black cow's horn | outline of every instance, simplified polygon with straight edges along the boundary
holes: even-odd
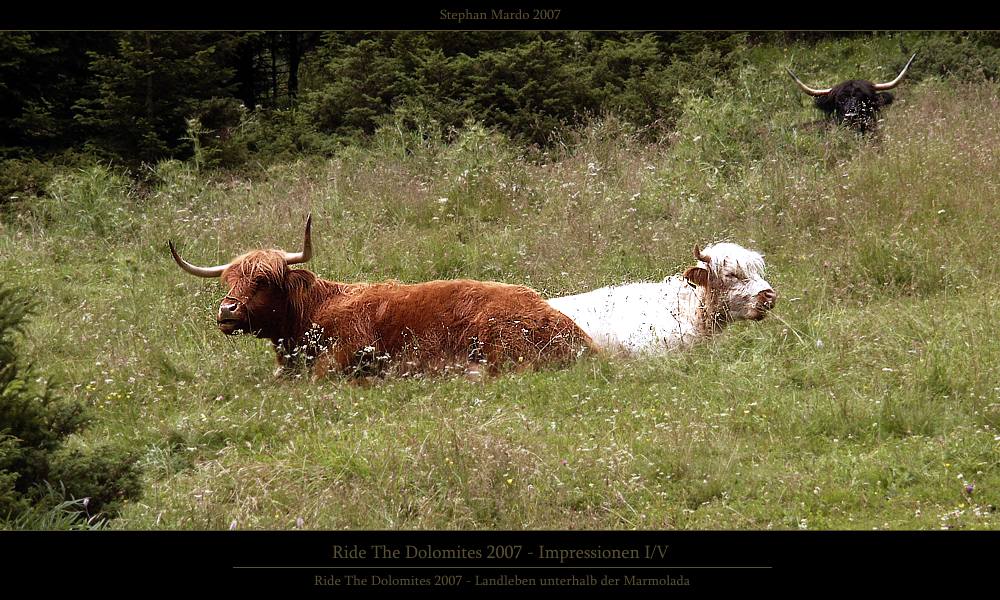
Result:
[[[897,86],[901,81],[905,75],[913,61],[917,53],[914,53],[897,77],[892,81],[885,83],[878,83],[874,84],[874,89],[877,91],[884,91],[889,90]]]
[[[303,251],[296,253],[284,252],[284,257],[286,264],[298,264],[307,262],[312,257],[311,234],[311,213],[307,219],[305,230],[303,246]]]
[[[832,88],[818,89],[811,88],[804,84],[791,70],[786,67],[786,70],[804,92],[812,96],[820,96],[829,94],[832,90]]]

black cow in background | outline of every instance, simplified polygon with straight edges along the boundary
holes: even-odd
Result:
[[[894,96],[886,91],[897,86],[906,74],[916,55],[914,53],[896,78],[886,83],[876,83],[866,80],[848,80],[831,88],[819,89],[809,88],[789,69],[785,68],[802,90],[815,98],[814,105],[839,123],[855,129],[861,133],[874,128],[877,123],[879,110],[893,102]]]

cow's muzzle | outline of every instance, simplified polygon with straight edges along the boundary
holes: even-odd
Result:
[[[757,293],[757,305],[760,310],[772,310],[777,300],[777,293],[772,289],[767,289]]]
[[[221,302],[219,309],[217,319],[220,322],[227,321],[240,320],[238,313],[241,305],[236,299],[226,298]]]
[[[217,316],[217,325],[224,333],[229,334],[239,329],[242,329],[246,317],[245,312],[244,304],[237,299],[227,295],[221,302]]]

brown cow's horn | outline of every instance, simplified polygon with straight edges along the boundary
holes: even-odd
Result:
[[[711,257],[703,255],[700,247],[696,244],[694,247],[694,252],[693,252],[695,259],[706,263],[710,263]]]
[[[914,53],[897,77],[892,81],[885,83],[878,83],[874,84],[874,89],[877,91],[884,91],[889,90],[897,86],[901,81],[905,75],[913,61],[917,53]]]
[[[832,88],[818,89],[811,88],[804,84],[790,69],[786,68],[786,70],[804,92],[812,96],[820,96],[829,94],[832,90]]]
[[[294,253],[284,252],[284,258],[287,264],[298,264],[307,262],[312,257],[311,232],[311,213],[307,219],[305,230],[303,246],[302,252]]]
[[[205,278],[218,277],[222,274],[229,265],[229,263],[212,267],[200,267],[190,264],[179,256],[171,240],[168,243],[175,262],[184,270],[189,273],[196,276]]]

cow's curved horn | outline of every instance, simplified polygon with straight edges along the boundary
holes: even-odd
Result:
[[[219,277],[229,265],[229,263],[212,267],[201,267],[190,264],[179,256],[172,241],[169,241],[168,243],[175,262],[185,271],[193,275],[206,278]]]
[[[707,263],[711,263],[711,256],[703,255],[700,246],[696,244],[694,247],[694,252],[693,252],[695,259]]]
[[[913,61],[917,53],[914,53],[897,77],[892,81],[885,83],[878,83],[874,84],[874,89],[877,91],[884,91],[889,90],[897,86],[901,81],[905,75]]]
[[[296,253],[284,252],[284,258],[287,264],[298,264],[307,262],[312,257],[311,232],[311,213],[307,219],[304,236],[303,251]]]
[[[832,88],[818,89],[811,88],[804,84],[791,70],[786,67],[786,70],[804,92],[812,96],[820,96],[829,94],[832,90]]]

